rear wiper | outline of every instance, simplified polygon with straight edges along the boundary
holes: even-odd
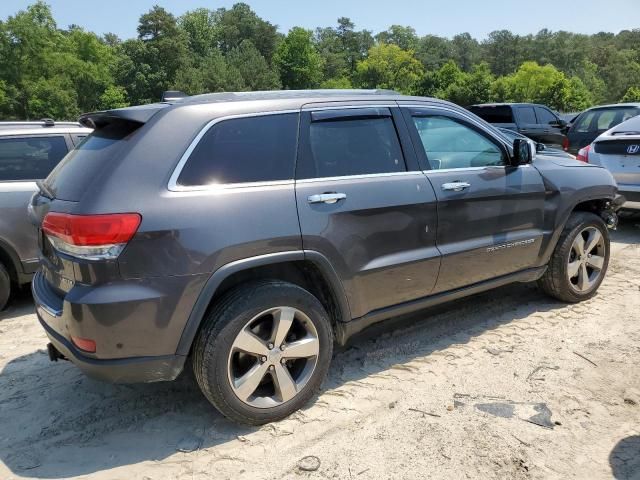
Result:
[[[55,196],[49,187],[41,180],[37,180],[36,183],[41,193],[46,197],[52,200],[56,197]]]

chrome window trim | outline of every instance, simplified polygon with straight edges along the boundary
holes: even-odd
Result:
[[[296,180],[295,184],[302,184],[322,182],[327,181],[327,182],[336,181],[353,180],[377,178],[400,176],[418,176],[423,174],[423,172],[418,170],[413,171],[395,172],[351,175],[328,177],[318,177]]]
[[[306,104],[301,108],[300,112],[308,112],[330,110],[362,109],[365,108],[397,108],[398,106],[395,101],[389,101],[389,104],[374,104],[364,103],[360,105],[320,106],[313,107],[312,104]]]
[[[256,182],[245,182],[221,184],[217,184],[186,186],[177,185],[174,189],[170,189],[171,192],[181,193],[196,192],[220,192],[228,190],[232,190],[250,188],[260,188],[293,185],[295,183],[293,179],[287,179],[285,180],[280,180]]]
[[[510,167],[513,168],[519,168],[532,167],[531,164],[524,164],[516,167],[508,165],[491,165],[476,167],[446,168],[448,169],[437,169],[423,170],[422,172],[426,175],[433,173],[449,173],[465,171],[477,171],[491,169],[498,169],[505,170]]]
[[[216,118],[210,121],[205,125],[191,142],[174,169],[168,183],[168,190],[176,192],[185,191],[204,191],[214,189],[229,188],[236,188],[241,185],[248,186],[257,186],[254,184],[282,184],[283,182],[292,181],[292,179],[261,182],[244,182],[229,184],[199,185],[183,186],[178,184],[178,180],[181,173],[189,158],[203,137],[212,127],[221,122],[228,120],[267,116],[269,115],[300,114],[300,109],[290,110],[280,110],[228,115]]]

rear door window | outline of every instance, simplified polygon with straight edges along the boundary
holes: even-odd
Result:
[[[539,107],[535,107],[535,110],[538,121],[538,123],[545,125],[549,125],[557,122],[558,120],[555,115],[553,115],[550,111],[545,108]]]
[[[19,181],[44,179],[68,152],[67,144],[63,135],[58,136],[44,136],[5,138],[0,138],[0,181]]]
[[[296,153],[298,114],[290,113],[224,120],[212,126],[204,135],[191,154],[178,178],[177,184],[181,186],[198,186],[286,180],[293,179]]]
[[[297,172],[297,178],[320,178],[403,172],[407,170],[393,119],[388,108],[365,108],[340,111],[312,112],[308,141]]]
[[[538,124],[535,113],[533,107],[517,107],[519,123],[524,124]]]

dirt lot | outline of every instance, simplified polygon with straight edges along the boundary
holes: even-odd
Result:
[[[37,322],[27,293],[0,317],[0,479],[23,478],[174,479],[337,478],[341,479],[452,478],[640,478],[640,219],[627,219],[613,235],[613,258],[607,278],[595,299],[572,307],[548,299],[529,284],[509,286],[406,319],[392,330],[371,332],[335,355],[328,379],[320,396],[306,409],[281,422],[258,428],[239,427],[222,418],[205,400],[187,375],[173,383],[113,387],[86,378],[67,362],[50,363],[45,352],[46,338]]]

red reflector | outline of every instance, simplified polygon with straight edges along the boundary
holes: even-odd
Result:
[[[74,345],[85,352],[94,353],[96,352],[96,345],[95,341],[89,339],[85,339],[77,337],[71,336],[71,339]]]
[[[565,136],[563,140],[563,149],[566,151],[568,151],[570,146],[570,143],[568,137]]]
[[[48,235],[56,237],[67,243],[78,246],[96,246],[127,243],[136,232],[141,222],[141,217],[138,213],[91,215],[75,215],[51,212],[46,215],[42,224],[42,230]]]

